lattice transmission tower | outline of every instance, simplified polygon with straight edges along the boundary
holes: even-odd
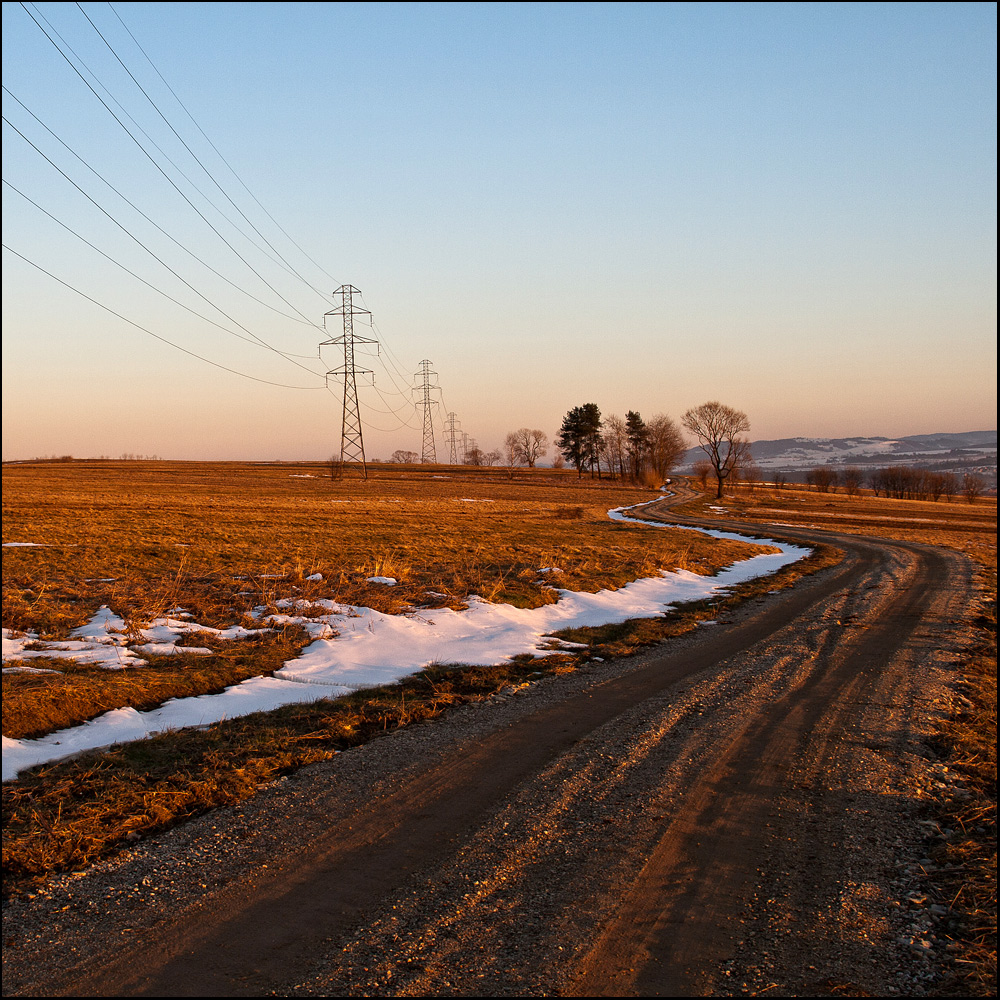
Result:
[[[449,461],[451,465],[455,465],[460,464],[461,434],[458,426],[459,422],[454,411],[448,413],[445,423],[445,440],[449,447]]]
[[[340,305],[324,314],[324,328],[330,316],[342,316],[343,334],[321,342],[320,346],[343,345],[343,365],[327,372],[327,381],[331,376],[344,379],[340,464],[343,471],[350,465],[359,466],[363,477],[367,478],[362,425],[358,401],[356,380],[358,375],[374,375],[370,370],[357,367],[355,361],[355,344],[377,344],[376,340],[358,336],[354,332],[353,318],[357,315],[370,315],[370,310],[357,307],[353,304],[353,295],[361,292],[353,285],[342,285],[333,293],[335,299],[340,298]]]
[[[432,378],[438,375],[430,369],[431,362],[425,359],[420,362],[420,370],[416,375],[422,378],[422,383],[413,390],[420,394],[420,405],[423,409],[423,434],[421,458],[422,463],[436,464],[436,452],[433,427],[431,390],[440,388],[437,384],[432,384]]]

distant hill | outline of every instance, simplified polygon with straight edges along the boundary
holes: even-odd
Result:
[[[754,441],[751,446],[754,459],[763,472],[783,472],[792,480],[801,480],[807,471],[818,466],[829,466],[839,469],[850,465],[865,469],[893,465],[911,465],[938,471],[949,471],[961,474],[974,471],[983,475],[991,485],[996,485],[997,465],[997,430],[907,436],[895,439],[880,437],[858,437],[834,439],[797,437],[783,439]],[[704,457],[699,448],[691,448],[686,454],[684,462],[686,467]]]

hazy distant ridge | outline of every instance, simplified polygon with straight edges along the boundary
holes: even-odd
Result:
[[[918,465],[929,468],[961,472],[976,470],[996,473],[997,430],[954,433],[939,433],[892,438],[882,437],[854,437],[834,439],[802,437],[754,441],[751,446],[754,458],[761,470],[802,472],[819,465],[868,467],[895,464]],[[705,456],[698,448],[688,449],[685,460],[688,465]]]

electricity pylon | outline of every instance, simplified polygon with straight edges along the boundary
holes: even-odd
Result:
[[[458,427],[459,422],[455,413],[453,411],[448,413],[445,423],[445,429],[446,441],[449,446],[449,461],[451,465],[455,465],[460,464],[459,456],[460,440],[460,433]]]
[[[421,403],[423,410],[423,434],[421,462],[427,464],[436,464],[436,452],[433,428],[431,390],[439,388],[439,386],[431,383],[431,377],[438,374],[430,370],[431,361],[425,359],[420,362],[421,370],[417,374],[422,377],[422,383],[413,390],[422,394]]]
[[[367,471],[356,383],[357,374],[374,375],[370,370],[356,368],[354,351],[355,344],[372,344],[378,341],[354,335],[353,316],[358,315],[371,315],[369,310],[355,307],[352,300],[353,294],[361,292],[353,285],[342,285],[332,294],[340,299],[340,305],[324,314],[324,328],[329,316],[342,316],[343,331],[341,335],[322,342],[319,346],[344,345],[344,365],[327,372],[327,381],[331,376],[344,378],[342,430],[340,456],[341,470],[350,464],[359,464],[363,478],[367,479]]]

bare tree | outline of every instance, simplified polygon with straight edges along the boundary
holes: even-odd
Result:
[[[603,419],[602,449],[612,475],[617,471],[619,478],[624,480],[626,476],[626,451],[627,435],[625,422],[618,416],[613,414]]]
[[[707,489],[708,478],[712,471],[712,465],[705,459],[701,459],[693,463],[692,468],[692,472],[702,490]]]
[[[507,434],[502,447],[502,454],[501,459],[507,470],[509,478],[513,478],[514,469],[520,464],[522,459],[519,444],[518,432],[511,432]]]
[[[647,424],[649,461],[654,471],[662,480],[666,480],[680,462],[686,450],[686,444],[682,432],[673,419],[664,414],[658,414],[649,420]]]
[[[864,474],[863,470],[857,467],[845,467],[840,475],[847,495],[853,497],[858,495],[864,479]]]
[[[963,476],[962,485],[962,492],[968,503],[973,504],[982,493],[985,486],[985,480],[979,473],[967,473]]]
[[[756,489],[762,480],[762,474],[760,468],[751,456],[742,462],[737,472],[739,478],[749,495],[755,495]]]
[[[542,430],[523,427],[518,430],[508,433],[505,445],[505,452],[508,446],[516,449],[518,463],[523,464],[531,468],[535,467],[537,460],[546,455],[549,443],[547,436]]]
[[[750,455],[750,440],[741,436],[750,430],[749,420],[746,414],[716,401],[711,401],[686,411],[682,419],[683,426],[696,437],[700,448],[705,453],[717,482],[717,499],[722,497],[724,483],[738,466]]]
[[[838,477],[836,470],[826,466],[817,466],[806,473],[806,481],[807,485],[813,486],[817,491],[823,493],[836,492]]]
[[[397,449],[392,454],[390,460],[392,463],[405,464],[413,464],[420,462],[420,456],[415,452],[403,449]]]

